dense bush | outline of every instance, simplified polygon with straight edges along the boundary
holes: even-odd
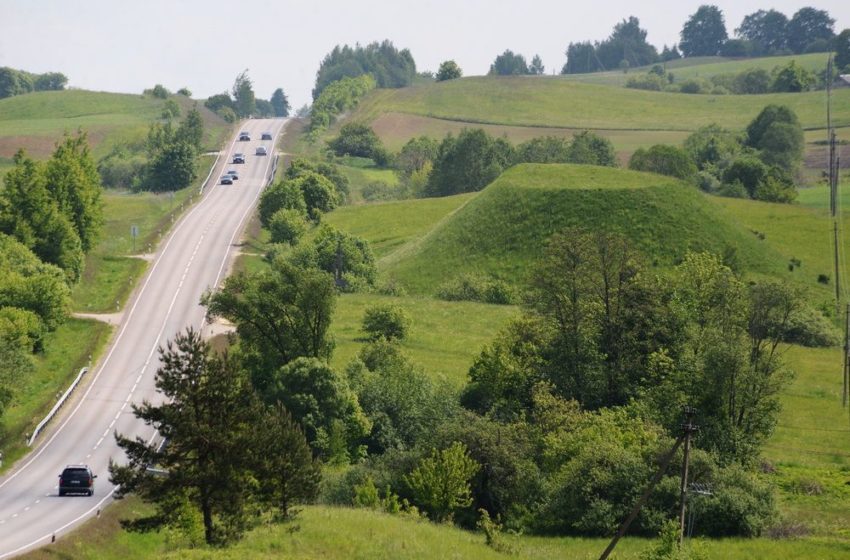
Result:
[[[4,98],[36,91],[64,90],[68,80],[64,74],[56,72],[50,72],[43,74],[35,74],[21,70],[17,70],[9,67],[0,67],[0,99]]]
[[[268,225],[272,243],[286,243],[290,245],[296,245],[307,231],[307,226],[306,217],[303,211],[295,209],[281,208],[272,215]]]
[[[660,91],[664,90],[668,83],[668,80],[664,78],[664,77],[654,73],[645,73],[647,74],[632,75],[627,81],[625,87],[634,89],[638,89],[654,91]]]
[[[433,196],[444,196],[466,192],[478,191],[497,178],[512,162],[514,158],[512,145],[502,138],[494,138],[481,129],[463,129],[457,137],[450,134],[441,142],[436,159],[426,187],[426,194]]]
[[[323,131],[331,125],[339,114],[356,106],[362,97],[377,86],[376,80],[369,73],[358,77],[346,77],[328,84],[314,101],[310,113],[309,138],[314,142]]]
[[[362,329],[372,341],[381,338],[388,340],[403,340],[407,335],[411,321],[409,316],[401,307],[394,305],[381,305],[368,308],[365,312],[362,323]]]
[[[686,180],[693,180],[697,173],[697,167],[687,152],[679,147],[658,144],[647,149],[640,148],[634,152],[629,161],[629,168],[634,170],[650,172],[671,176]]]
[[[389,156],[381,141],[372,129],[365,123],[352,122],[343,125],[337,137],[328,142],[328,146],[338,157],[347,155],[372,159],[377,166],[385,166],[389,160]]]
[[[482,275],[470,273],[466,273],[444,283],[437,289],[437,298],[449,301],[475,301],[494,304],[511,304],[516,303],[517,297],[515,291],[511,285],[503,281]]]

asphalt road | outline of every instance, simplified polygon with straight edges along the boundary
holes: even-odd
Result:
[[[127,307],[113,343],[99,363],[90,372],[70,402],[34,444],[34,450],[0,481],[0,559],[14,556],[30,549],[50,543],[54,535],[58,538],[111,502],[114,488],[109,482],[108,465],[110,458],[122,462],[124,453],[115,445],[114,432],[151,439],[157,434],[133,416],[130,404],[146,400],[156,402],[159,398],[154,389],[154,376],[158,366],[158,347],[188,326],[202,328],[205,310],[197,303],[206,290],[219,284],[225,274],[236,243],[272,168],[274,146],[286,122],[282,119],[248,120],[241,128],[251,133],[250,142],[231,141],[211,179],[202,199],[185,213],[162,243],[148,271]],[[97,476],[94,496],[58,496],[58,476],[66,464],[88,464]],[[227,169],[238,169],[240,178],[232,185],[220,185],[218,179]],[[246,164],[230,164],[234,152],[246,153]],[[260,145],[267,146],[270,156],[254,156],[255,149]],[[271,131],[275,140],[259,140],[263,131]]]

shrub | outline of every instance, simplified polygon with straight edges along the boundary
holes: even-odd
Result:
[[[627,81],[625,87],[634,89],[638,89],[654,91],[662,91],[668,82],[663,76],[650,72],[650,73],[632,76]]]
[[[517,298],[515,292],[511,285],[503,281],[478,274],[467,273],[462,274],[440,286],[437,292],[437,297],[447,301],[475,301],[494,304],[514,304]]]
[[[381,305],[367,308],[362,323],[362,329],[372,341],[382,337],[388,340],[400,340],[406,338],[411,322],[409,315],[400,307],[395,305]]]
[[[678,147],[658,144],[653,146],[648,149],[640,148],[634,152],[629,162],[629,168],[634,170],[650,172],[671,176],[686,180],[691,180],[697,175],[697,167],[687,152]]]
[[[799,344],[809,347],[825,347],[838,345],[841,341],[841,337],[832,324],[819,312],[808,306],[804,306],[791,315],[788,327],[783,338],[786,342]],[[821,277],[826,275],[819,275],[819,282]],[[825,281],[828,283],[828,276]]]
[[[268,227],[270,231],[272,243],[286,243],[290,245],[296,245],[307,231],[307,225],[304,213],[295,209],[281,208],[272,215]]]
[[[697,79],[690,79],[680,83],[680,92],[687,94],[702,94],[710,92],[710,85],[705,80]]]

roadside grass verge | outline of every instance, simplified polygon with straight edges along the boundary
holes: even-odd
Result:
[[[824,127],[825,92],[788,93],[756,95],[690,95],[662,92],[653,92],[577,82],[559,77],[520,76],[516,77],[473,77],[399,89],[383,89],[370,93],[352,114],[350,119],[371,122],[384,113],[405,113],[473,123],[527,126],[621,130],[657,130],[690,131],[713,122],[740,131],[768,104],[785,104],[796,112],[804,128],[815,129]],[[834,91],[833,120],[835,126],[850,126],[850,87]]]
[[[8,468],[29,450],[25,441],[27,436],[50,409],[82,368],[90,363],[95,363],[112,334],[112,326],[102,322],[70,318],[56,330],[45,337],[45,350],[34,356],[35,370],[31,376],[24,378],[15,386],[13,400],[3,416],[3,434],[4,468]]]

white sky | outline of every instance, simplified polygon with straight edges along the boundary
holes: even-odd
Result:
[[[651,43],[659,47],[678,42],[678,34],[687,18],[705,1],[553,0],[205,0],[0,0],[0,64],[33,72],[59,71],[68,76],[70,87],[105,91],[137,93],[160,82],[172,91],[187,86],[198,99],[230,89],[236,75],[247,67],[256,95],[267,100],[278,86],[284,88],[294,109],[309,101],[318,65],[334,45],[390,39],[399,48],[410,48],[419,70],[436,70],[442,60],[454,59],[468,76],[485,74],[496,55],[508,48],[528,58],[539,53],[549,73],[562,67],[568,42],[605,39],[616,23],[631,15],[638,17]],[[836,32],[850,26],[850,0],[791,1],[719,1],[730,36],[746,14],[761,9],[777,9],[790,17],[803,5],[827,10],[836,21]]]

